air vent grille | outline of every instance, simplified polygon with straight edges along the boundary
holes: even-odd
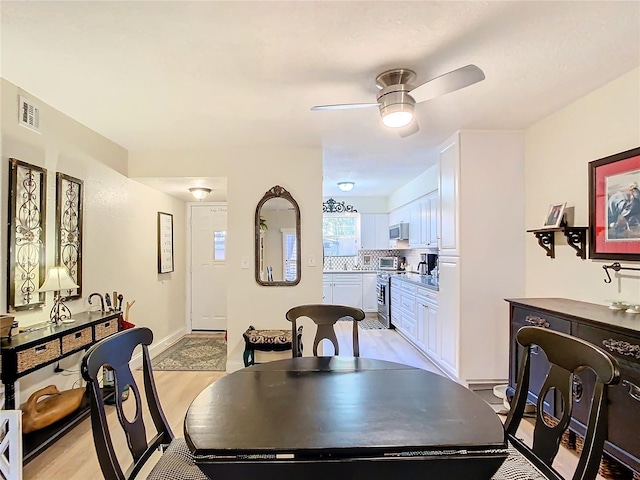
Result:
[[[19,100],[20,105],[19,112],[19,124],[24,126],[36,132],[40,133],[40,108],[32,103],[26,98],[20,95]]]

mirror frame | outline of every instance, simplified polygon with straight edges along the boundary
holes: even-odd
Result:
[[[301,264],[302,260],[301,253],[301,231],[300,210],[298,204],[289,192],[281,186],[277,185],[266,192],[258,204],[255,211],[254,231],[255,237],[255,279],[258,284],[264,286],[295,286],[301,281]],[[263,205],[269,200],[274,198],[282,198],[287,200],[293,205],[295,213],[296,231],[296,251],[297,257],[296,276],[296,280],[292,281],[279,281],[267,282],[261,279],[260,280],[259,269],[260,260],[259,256],[260,242],[260,212]]]

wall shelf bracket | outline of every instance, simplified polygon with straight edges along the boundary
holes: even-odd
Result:
[[[538,244],[546,251],[546,255],[553,259],[555,256],[555,243],[554,230],[530,230],[527,232],[533,232],[535,236],[538,240]]]
[[[586,259],[586,240],[588,227],[565,227],[562,229],[568,243],[576,252],[576,256],[578,256],[582,259]]]

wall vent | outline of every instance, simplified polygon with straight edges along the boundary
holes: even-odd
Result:
[[[19,124],[28,128],[40,134],[40,108],[32,103],[26,98],[22,96],[19,96]]]

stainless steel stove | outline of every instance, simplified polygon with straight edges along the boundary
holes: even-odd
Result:
[[[390,279],[391,275],[387,272],[381,271],[377,271],[376,287],[378,306],[378,319],[386,328],[391,328],[390,315]]]

